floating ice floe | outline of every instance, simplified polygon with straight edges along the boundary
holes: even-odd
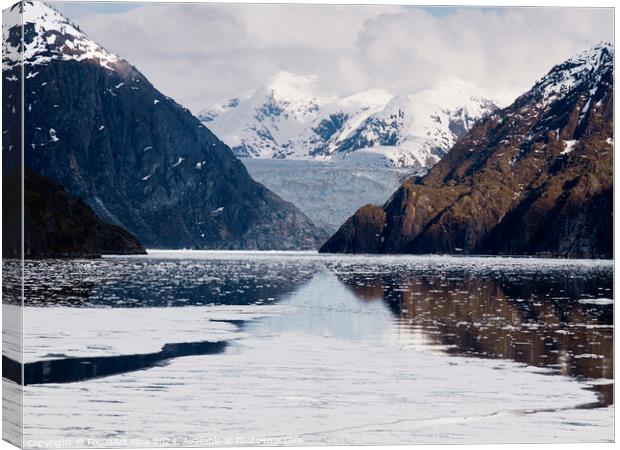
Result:
[[[25,438],[50,439],[84,438],[82,430],[87,429],[89,438],[105,438],[112,428],[118,438],[173,439],[200,438],[207,428],[210,435],[222,440],[233,435],[274,439],[282,435],[300,439],[304,445],[441,443],[609,441],[613,439],[613,408],[576,409],[581,405],[596,401],[595,393],[583,389],[581,384],[566,377],[550,376],[515,363],[420,352],[383,345],[368,341],[358,342],[326,336],[290,332],[249,336],[241,333],[223,354],[177,358],[164,365],[147,370],[63,385],[35,385],[24,388]],[[114,341],[104,337],[100,342],[93,329],[84,329],[100,347],[156,339],[168,333],[185,333],[181,325],[190,325],[189,334],[210,335],[199,327],[200,320],[179,321],[169,330],[146,329],[147,339],[142,328],[122,330]],[[217,333],[234,334],[231,324],[219,323]],[[160,310],[157,315],[178,317],[177,312]],[[124,326],[130,325],[117,313],[110,321],[122,320]],[[90,319],[98,324],[105,323],[95,313]],[[96,408],[83,408],[84,404],[97,404]],[[110,350],[94,348],[102,354]],[[137,308],[137,313],[151,313]],[[568,426],[576,421],[581,426]]]
[[[165,344],[236,339],[244,335],[237,326],[226,320],[250,320],[284,313],[289,308],[279,305],[222,305],[218,306],[155,307],[151,308],[83,308],[61,307],[28,307],[24,313],[24,363],[68,357],[89,357],[143,354],[160,351]],[[8,340],[9,357],[19,361],[18,344],[9,344],[20,336],[14,332],[14,338]],[[16,317],[21,313],[12,305],[4,305]],[[70,333],[66,333],[68,323],[72,324]]]
[[[57,142],[60,140],[57,136],[57,133],[55,129],[54,128],[50,128],[49,133],[51,143],[52,142]]]
[[[599,298],[597,299],[580,299],[578,302],[582,304],[601,305],[612,305],[614,304],[614,300],[609,298]]]

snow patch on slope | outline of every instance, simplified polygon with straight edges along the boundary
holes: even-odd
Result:
[[[573,150],[578,141],[576,140],[566,140],[568,141],[563,141],[563,143],[565,147],[561,154],[564,155],[571,153]]]
[[[540,97],[539,104],[540,107],[545,107],[567,94],[577,87],[581,86],[585,82],[591,81],[593,86],[597,86],[600,82],[600,74],[604,72],[607,68],[613,67],[614,44],[603,42],[584,51],[556,66],[546,75],[535,84],[532,90]],[[590,97],[596,93],[596,89],[590,90]]]

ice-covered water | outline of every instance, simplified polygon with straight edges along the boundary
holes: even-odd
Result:
[[[593,261],[425,256],[339,256],[310,253],[249,252],[156,252],[143,257],[111,257],[100,260],[26,261],[27,303],[24,313],[26,384],[24,391],[25,444],[29,447],[53,446],[272,445],[609,441],[613,439],[612,360],[613,317],[612,264],[608,261]],[[80,381],[62,380],[63,370],[84,364]],[[17,384],[4,379],[5,399],[19,395]],[[226,347],[206,353],[201,344],[224,342]],[[4,333],[5,344],[15,336]]]

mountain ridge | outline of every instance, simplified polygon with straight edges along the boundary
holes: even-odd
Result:
[[[382,207],[371,205],[359,210],[320,248],[321,252],[509,254],[575,257],[610,257],[613,253],[611,237],[613,224],[613,45],[603,42],[554,67],[527,92],[517,98],[513,104],[488,116],[471,129],[425,176],[408,179]]]
[[[359,156],[354,152],[364,153],[362,160],[374,159],[375,164],[403,167],[408,166],[416,169],[429,168],[443,156],[454,142],[477,120],[496,109],[496,105],[475,87],[458,80],[445,80],[424,91],[394,95],[378,88],[342,97],[317,95],[313,92],[317,77],[281,72],[273,77],[265,87],[252,91],[247,91],[202,111],[198,116],[229,144],[238,157],[310,159],[340,159]]]

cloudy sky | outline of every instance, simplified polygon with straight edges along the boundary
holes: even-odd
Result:
[[[568,8],[444,8],[440,7],[222,4],[53,3],[56,7],[79,25],[91,38],[136,66],[164,93],[196,112],[239,92],[260,87],[279,71],[317,75],[320,90],[329,95],[343,95],[377,87],[396,92],[404,90],[417,91],[441,79],[458,78],[478,86],[503,102],[526,90],[555,64],[598,42],[613,40],[613,13],[612,9]]]

